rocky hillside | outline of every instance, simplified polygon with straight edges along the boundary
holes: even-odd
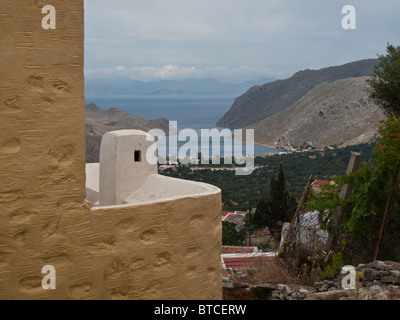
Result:
[[[348,145],[369,142],[376,132],[379,124],[379,120],[384,118],[384,113],[368,97],[366,79],[369,77],[360,77],[339,80],[332,83],[323,83],[317,86],[296,102],[280,113],[248,127],[255,130],[255,142],[281,148],[291,146],[298,147],[307,142],[312,142],[315,147],[320,147],[338,144]]]
[[[97,163],[99,160],[99,153],[102,136],[107,132],[116,130],[133,129],[148,131],[154,128],[162,129],[164,132],[168,133],[169,123],[166,119],[147,120],[137,116],[133,116],[115,107],[105,111],[94,104],[89,104],[85,106],[86,143],[86,163]]]
[[[319,70],[308,70],[299,71],[290,78],[285,80],[280,80],[253,87],[244,94],[236,99],[231,108],[217,123],[218,126],[222,126],[240,128],[251,125],[281,112],[288,108],[314,88],[324,82],[329,83],[342,79],[353,77],[370,76],[377,59],[367,59],[349,63],[341,66],[324,68]]]

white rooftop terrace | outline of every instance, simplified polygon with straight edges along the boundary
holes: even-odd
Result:
[[[163,176],[158,174],[156,151],[156,145],[153,137],[144,131],[134,130],[121,130],[106,133],[103,137],[100,152],[100,163],[86,164],[86,198],[94,207],[129,206],[174,200],[182,198],[200,196],[219,193],[221,189],[208,184]]]

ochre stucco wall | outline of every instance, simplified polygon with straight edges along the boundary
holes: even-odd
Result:
[[[220,255],[221,239],[221,193],[131,207],[92,210],[85,200],[84,90],[83,59],[83,0],[52,0],[50,4],[56,8],[57,29],[44,31],[40,22],[45,15],[40,12],[45,1],[33,0],[5,0],[0,2],[0,209],[0,299],[222,299],[222,288]],[[41,283],[45,275],[40,272],[44,265],[53,265],[56,270],[56,290],[43,290]]]

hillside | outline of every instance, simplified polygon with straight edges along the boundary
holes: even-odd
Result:
[[[320,147],[343,143],[345,145],[349,145],[369,142],[376,132],[379,124],[379,120],[384,118],[383,112],[368,98],[366,81],[367,77],[358,77],[339,80],[332,83],[322,83],[310,91],[302,98],[280,113],[248,127],[254,129],[256,142],[276,147],[300,146],[306,142],[312,142],[315,147]]]
[[[107,132],[116,130],[135,129],[146,131],[146,132],[154,128],[158,128],[167,133],[169,126],[169,121],[165,119],[147,120],[143,118],[131,115],[115,107],[105,111],[94,104],[89,104],[85,106],[86,147],[86,163],[95,163],[99,161],[99,153],[102,136]]]
[[[298,152],[272,155],[264,157],[256,156],[254,160],[257,168],[250,176],[237,176],[234,171],[228,170],[211,170],[215,165],[204,165],[204,169],[208,166],[209,170],[191,170],[190,166],[179,166],[175,168],[167,168],[161,172],[161,174],[173,177],[202,182],[214,185],[221,189],[222,193],[223,210],[232,210],[245,211],[249,209],[250,203],[255,206],[268,195],[271,187],[270,182],[271,177],[279,172],[281,163],[283,163],[285,171],[285,175],[288,185],[288,192],[294,196],[301,194],[304,190],[310,176],[313,175],[315,179],[330,180],[333,176],[345,174],[350,158],[351,152],[362,152],[362,161],[370,161],[374,156],[372,150],[375,144],[364,144],[360,145],[354,145],[341,148],[329,149],[322,151],[316,150],[308,152]]]
[[[284,80],[280,80],[252,87],[246,93],[235,99],[231,108],[217,123],[218,126],[241,128],[251,125],[281,112],[285,110],[315,87],[324,82],[330,83],[342,79],[353,77],[370,76],[377,59],[367,59],[349,63],[340,66],[324,68],[319,70],[305,70],[295,73],[291,78]]]

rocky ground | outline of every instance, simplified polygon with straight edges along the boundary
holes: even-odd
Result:
[[[295,284],[274,284],[270,283],[256,284],[250,284],[246,282],[230,281],[232,282],[224,282],[224,298],[228,300],[257,300],[261,299],[268,300],[400,300],[400,263],[389,261],[376,261],[366,264],[360,264],[355,268],[357,277],[356,288],[347,290],[342,288],[342,281],[346,274],[344,273],[340,274],[334,279],[314,283],[312,286],[307,286]]]

